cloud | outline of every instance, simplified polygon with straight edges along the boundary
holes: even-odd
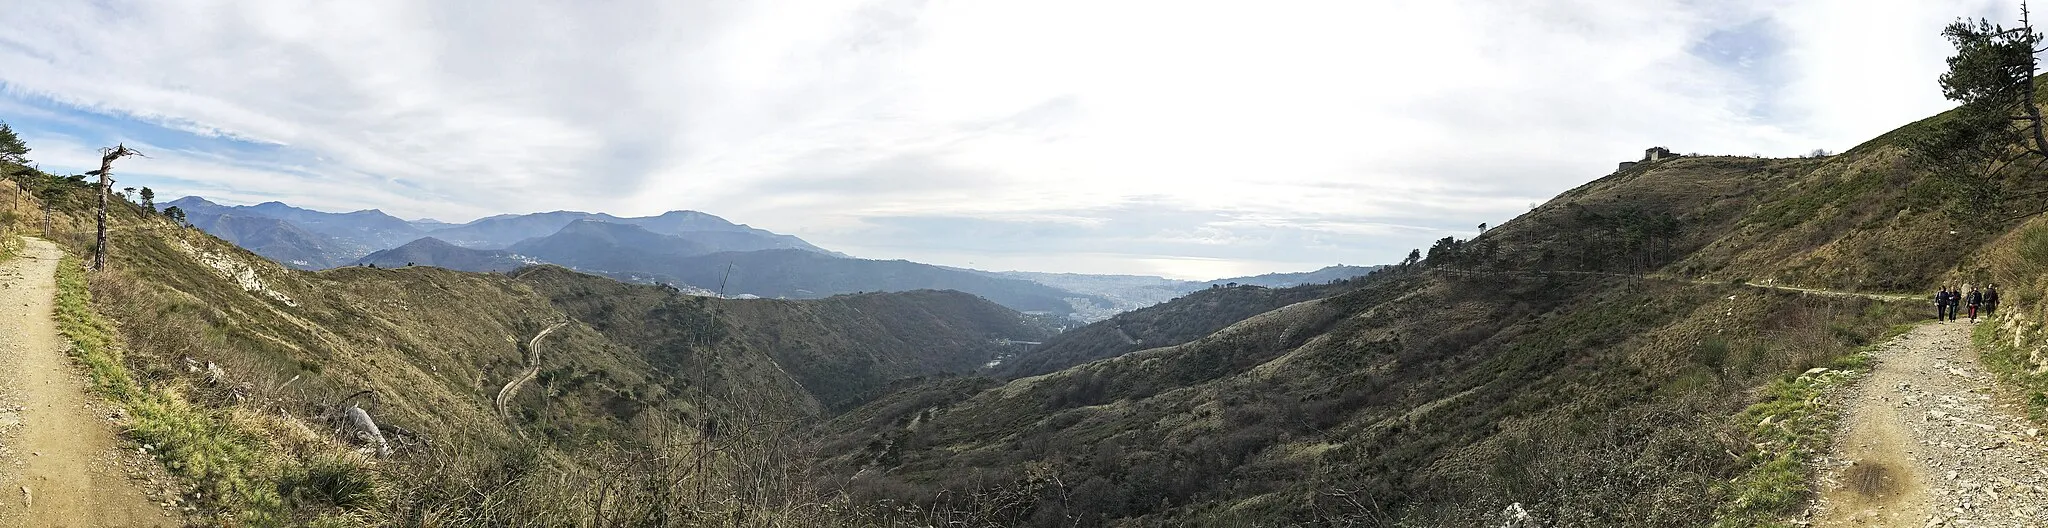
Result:
[[[0,12],[0,117],[24,130],[45,166],[75,166],[103,143],[147,144],[155,157],[121,167],[132,180],[239,201],[279,200],[328,209],[381,208],[399,215],[458,219],[496,213],[580,208],[632,215],[695,208],[858,254],[959,264],[1003,258],[1011,267],[1046,270],[1215,270],[1334,262],[1385,262],[1480,222],[1499,223],[1656,145],[1697,153],[1793,155],[1817,148],[1839,150],[1946,107],[1933,83],[1947,49],[1937,30],[1956,15],[2010,17],[2002,3],[1897,0],[1556,2],[1453,0],[1206,2],[1052,0],[1008,3],[883,0],[556,3],[534,0],[464,3],[189,0],[114,0],[89,7],[28,2]]]

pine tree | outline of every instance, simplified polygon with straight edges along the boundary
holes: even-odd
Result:
[[[1944,28],[1942,34],[1955,47],[1955,54],[1947,58],[1948,70],[1937,79],[1945,97],[1961,104],[1953,111],[1929,123],[1906,140],[1916,165],[1934,176],[1949,197],[1948,214],[1967,224],[1998,223],[2004,215],[1984,212],[2007,212],[2005,179],[1999,175],[2008,168],[2030,158],[2036,168],[2048,162],[2048,137],[2035,86],[2038,47],[2044,38],[2032,28],[2028,8],[2023,1],[2019,26],[2010,28],[1984,20],[1959,19]]]
[[[0,122],[0,162],[7,162],[24,166],[30,163],[29,159],[25,156],[31,151],[6,122]]]

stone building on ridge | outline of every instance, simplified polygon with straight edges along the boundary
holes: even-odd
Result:
[[[1638,161],[1628,161],[1620,162],[1617,171],[1624,171],[1634,167],[1642,163],[1648,163],[1681,157],[1681,155],[1674,153],[1664,147],[1659,146],[1646,149],[1644,157]]]

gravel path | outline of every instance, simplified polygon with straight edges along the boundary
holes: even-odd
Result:
[[[0,263],[0,487],[0,526],[73,527],[105,526],[134,527],[183,525],[183,519],[168,509],[170,499],[154,500],[145,490],[163,488],[133,478],[149,476],[152,463],[124,453],[112,422],[120,416],[87,396],[84,376],[66,353],[68,344],[59,335],[52,317],[54,302],[54,275],[61,253],[53,243],[29,238],[18,257]]]
[[[539,345],[542,339],[554,331],[566,325],[566,321],[552,325],[541,331],[530,340],[527,347],[528,355],[526,359],[529,366],[516,377],[503,386],[494,401],[498,413],[509,425],[513,425],[508,405],[511,398],[516,395],[524,384],[536,378],[539,372],[541,355]],[[524,433],[515,427],[515,431],[524,437]]]
[[[1845,404],[1843,423],[1832,450],[1822,461],[1821,498],[1808,516],[1817,526],[1936,526],[2033,527],[2048,526],[2048,454],[2040,438],[2042,431],[2027,423],[2019,406],[1994,399],[1993,378],[1981,368],[1969,340],[1970,322],[1928,323],[1879,347],[1873,372],[1839,396]]]

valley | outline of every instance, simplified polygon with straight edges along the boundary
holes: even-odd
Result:
[[[1778,450],[1738,422],[1772,380],[1838,362],[1919,316],[1917,296],[1883,292],[1839,258],[1870,244],[1858,222],[1885,222],[1897,238],[1937,233],[1912,217],[1887,219],[1871,198],[1805,182],[1894,178],[1871,168],[1889,152],[1881,145],[1830,159],[1684,158],[1599,178],[1475,239],[1441,244],[1423,262],[1365,270],[1365,276],[1267,288],[1246,277],[1211,284],[1078,328],[961,291],[852,292],[811,300],[730,299],[596,276],[449,243],[423,242],[431,252],[491,255],[508,265],[482,274],[414,263],[298,271],[128,205],[117,214],[109,270],[95,275],[93,308],[111,320],[140,398],[209,411],[177,419],[233,424],[224,438],[183,440],[133,426],[135,441],[172,444],[166,463],[194,482],[188,497],[211,515],[263,525],[369,517],[374,525],[462,518],[461,524],[695,524],[733,514],[797,524],[916,524],[956,518],[972,525],[1246,524],[1281,518],[1304,524],[1487,524],[1510,508],[1541,518],[1685,525],[1711,518],[1762,520],[1796,511],[1801,494],[1758,487],[1785,479]],[[611,258],[590,248],[641,247],[669,263],[690,263],[688,244],[638,226],[571,220],[543,239],[514,243],[524,251]],[[1776,229],[1777,204],[1810,200],[1838,212]],[[340,413],[359,405],[387,440],[367,444]],[[1891,282],[1930,282],[1940,271],[1882,270]],[[755,252],[831,262],[846,258],[797,248]],[[44,185],[58,204],[91,190]],[[1960,240],[1941,231],[1941,244],[1988,244],[1990,232]],[[1091,279],[1100,283],[1179,287],[1152,279]],[[75,214],[52,222],[60,232],[90,224]],[[187,358],[219,371],[166,368]]]
[[[1500,7],[1475,26],[1512,35],[1449,48],[1514,59],[1511,67],[1336,37],[1404,35],[1364,23],[1471,11],[1267,10],[1142,9],[1139,40],[1113,8],[1037,18],[1061,6],[857,5],[799,11],[682,4],[578,19],[595,5],[503,13],[495,4],[424,13],[335,6],[314,24],[237,26],[204,42],[226,49],[243,34],[282,39],[229,64],[251,91],[226,93],[188,77],[141,109],[23,89],[57,56],[25,38],[0,47],[0,111],[21,127],[0,122],[0,372],[0,495],[0,525],[309,527],[1469,527],[2048,526],[2048,133],[2024,3],[2020,31],[1965,17],[1939,31],[1956,53],[1934,84],[1946,102],[1921,109],[1889,84],[1824,84],[1785,63],[1819,57],[1804,18],[1693,6]],[[1389,264],[1255,274],[1290,262],[1356,262],[1362,256]],[[189,118],[275,97],[290,110]],[[448,38],[415,25],[489,29],[491,39]],[[1731,153],[1685,153],[1642,143],[1649,135]],[[1804,89],[1847,100],[1856,113],[1794,97]],[[172,17],[137,6],[136,20],[207,22],[219,15]],[[349,35],[317,43],[269,34],[317,34],[331,24]],[[1252,53],[1275,42],[1337,55]],[[966,267],[850,254],[868,251],[965,263]],[[372,68],[339,53],[359,46],[379,59]],[[192,194],[160,204],[150,184]],[[347,92],[285,89],[296,78]],[[81,93],[124,75],[63,84]],[[144,44],[151,28],[108,26]],[[1935,303],[1968,318],[1929,321]],[[441,61],[442,47],[490,51]],[[1100,32],[1147,46],[1109,47]]]
[[[1065,317],[1084,323],[1155,304],[1210,286],[1238,284],[1278,287],[1327,282],[1365,275],[1378,267],[1334,266],[1306,273],[1283,273],[1200,282],[1171,280],[1160,277],[983,271],[907,262],[861,259],[819,248],[793,236],[772,233],[694,211],[672,211],[659,216],[631,218],[569,211],[488,217],[464,224],[407,222],[374,210],[330,214],[272,202],[251,206],[223,206],[199,197],[186,197],[163,204],[179,208],[191,225],[286,266],[312,270],[348,266],[432,266],[462,271],[507,272],[535,264],[553,264],[629,282],[672,285],[694,295],[806,299],[861,292],[953,289],[972,293],[1020,311]]]

